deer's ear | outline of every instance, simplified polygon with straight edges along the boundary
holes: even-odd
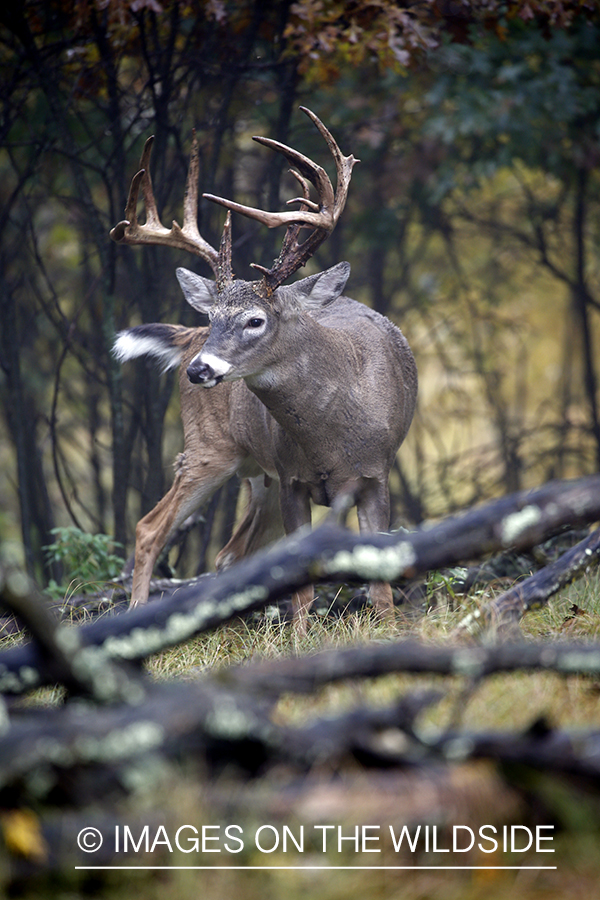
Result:
[[[350,263],[342,262],[316,275],[310,276],[297,282],[292,286],[297,300],[301,307],[308,310],[321,308],[336,300],[342,293],[346,285],[350,272]]]
[[[177,268],[176,274],[186,300],[197,311],[203,313],[208,313],[215,301],[217,295],[216,284],[211,280],[198,275],[191,271],[184,268]]]

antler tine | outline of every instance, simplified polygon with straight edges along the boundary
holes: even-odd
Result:
[[[110,237],[117,242],[131,245],[144,244],[158,244],[173,247],[191,252],[205,260],[211,267],[218,280],[224,271],[230,281],[233,277],[231,270],[231,245],[229,241],[221,255],[200,235],[197,224],[199,164],[198,157],[198,141],[194,131],[184,198],[184,209],[183,228],[174,220],[171,229],[165,228],[160,221],[154,196],[149,165],[154,136],[149,137],[146,141],[140,162],[140,169],[132,179],[125,212],[125,219],[119,222],[110,232]],[[146,221],[142,226],[138,221],[137,208],[140,186],[142,190],[146,214]],[[228,260],[224,259],[223,252],[229,252]]]
[[[224,225],[220,244],[216,277],[217,290],[221,292],[223,288],[232,283],[234,276],[232,269],[232,242],[231,213],[228,211]]]
[[[298,197],[287,201],[288,205],[294,203],[301,203],[300,210],[312,208],[318,210],[318,205],[310,200],[310,187],[309,182],[293,169],[288,170],[299,182],[303,191],[303,197]],[[289,224],[286,230],[282,243],[280,254],[280,258],[285,258],[293,249],[297,245],[297,241],[300,231],[304,226],[299,223]],[[260,271],[267,276],[271,270],[256,263],[251,263],[250,266]]]
[[[300,210],[274,213],[250,207],[210,194],[203,194],[204,197],[229,209],[254,219],[271,228],[286,225],[294,229],[286,234],[280,255],[270,270],[258,265],[253,266],[264,273],[263,288],[267,297],[294,272],[306,263],[333,230],[345,205],[353,167],[358,160],[352,155],[344,157],[330,132],[316,115],[305,107],[300,107],[310,118],[326,141],[336,164],[337,179],[335,192],[325,170],[295,149],[269,138],[254,136],[254,140],[283,154],[293,167],[292,172],[303,186],[304,196],[289,202],[300,202]],[[302,226],[312,227],[313,231],[302,244],[298,244],[297,236]],[[308,199],[308,182],[312,183],[318,194],[318,204]]]
[[[336,173],[337,177],[334,210],[334,218],[336,223],[345,206],[353,167],[360,160],[355,158],[352,154],[348,157],[344,157],[337,143],[329,131],[322,122],[312,111],[305,107],[299,107],[313,122],[325,140],[334,159],[336,166]]]
[[[145,142],[144,147],[140,161],[140,172],[142,173],[138,183],[138,187],[133,196],[131,191],[125,212],[126,218],[132,217],[132,222],[138,225],[137,212],[137,207],[139,188],[141,185],[146,215],[146,220],[149,225],[162,227],[158,213],[154,196],[151,176],[150,171],[150,161],[154,139],[154,135],[151,135]]]

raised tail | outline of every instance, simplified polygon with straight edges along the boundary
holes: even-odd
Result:
[[[112,351],[117,360],[122,363],[141,356],[151,356],[158,360],[161,365],[161,370],[166,371],[180,365],[184,351],[198,335],[198,328],[190,328],[183,326],[155,323],[139,325],[118,333]]]

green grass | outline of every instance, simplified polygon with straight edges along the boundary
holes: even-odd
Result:
[[[449,598],[442,585],[429,596],[430,608],[426,614],[407,623],[399,617],[394,624],[378,624],[367,611],[346,616],[338,620],[312,617],[308,634],[300,639],[289,626],[269,619],[253,625],[240,621],[223,626],[184,645],[161,653],[148,662],[147,667],[153,678],[194,677],[201,671],[213,671],[219,667],[263,659],[286,658],[290,653],[310,654],[324,649],[409,638],[433,644],[446,642],[465,614],[502,592],[506,585],[469,596]],[[463,711],[463,723],[470,728],[512,728],[525,726],[542,713],[563,726],[589,725],[591,715],[600,724],[595,685],[589,678],[574,676],[566,679],[553,673],[517,673],[490,677],[478,688]],[[600,629],[600,577],[595,571],[565,588],[545,606],[526,615],[520,624],[525,638],[535,640],[598,640]],[[285,697],[279,705],[287,716],[317,715],[360,702],[388,703],[404,692],[417,688],[444,685],[452,698],[462,690],[461,680],[434,676],[397,675],[346,685],[332,685],[309,697]],[[440,724],[448,704],[442,704],[438,716]]]

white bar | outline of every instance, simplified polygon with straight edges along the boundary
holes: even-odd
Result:
[[[228,870],[266,870],[311,871],[352,870],[384,871],[429,870],[456,870],[469,871],[482,870],[489,871],[556,870],[558,866],[220,866],[210,865],[208,866],[74,866],[75,870],[118,870],[122,871],[135,870]]]

